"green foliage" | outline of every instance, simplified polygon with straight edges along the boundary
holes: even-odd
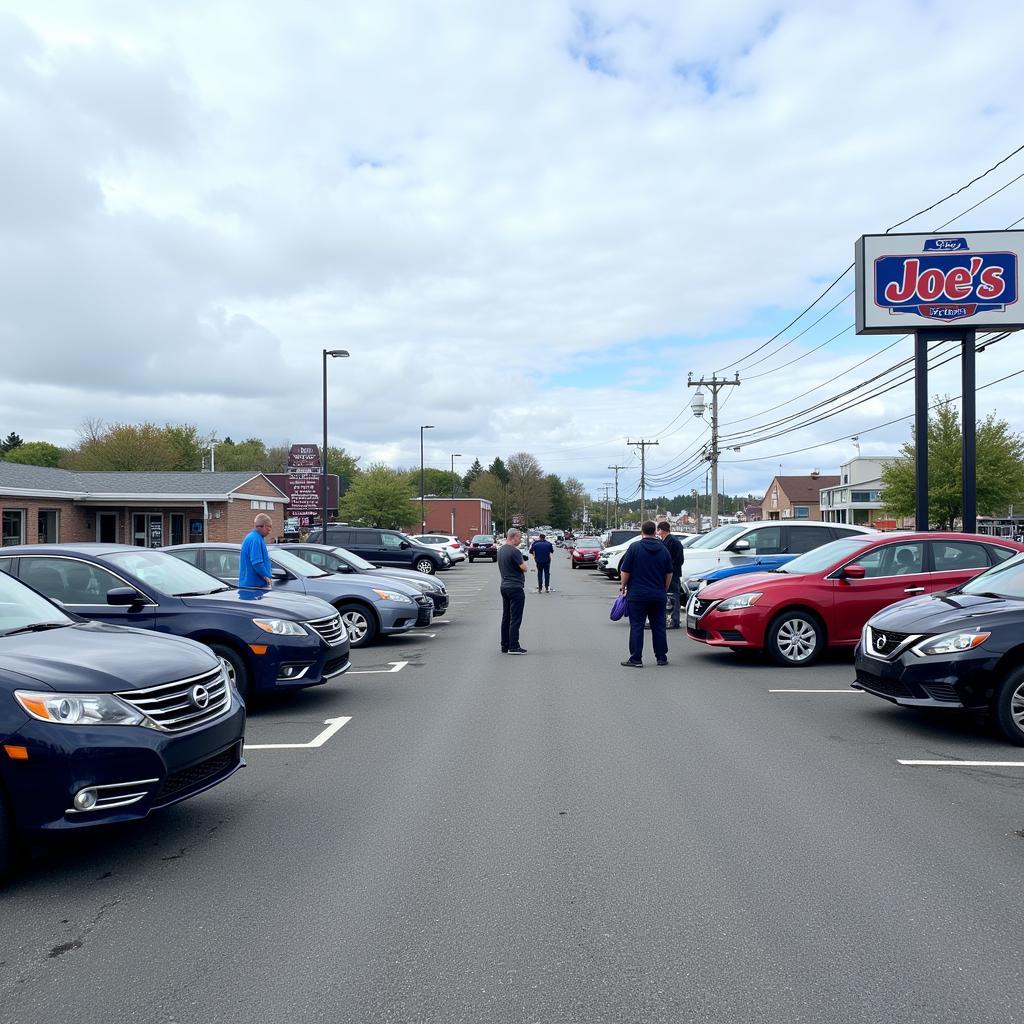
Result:
[[[1010,431],[1007,422],[990,414],[976,426],[976,479],[977,511],[984,516],[1005,513],[1008,505],[1018,503],[1024,495],[1024,439]],[[938,407],[928,423],[928,522],[939,529],[953,529],[962,515],[961,454],[962,435],[958,410],[950,402]],[[882,501],[886,512],[897,517],[913,517],[916,511],[915,480],[915,443],[913,439],[901,447],[901,458],[882,469]]]
[[[5,461],[27,465],[42,466],[54,468],[60,467],[65,454],[64,450],[48,442],[42,441],[31,441],[21,443],[13,449],[7,451],[3,457]]]
[[[510,479],[509,471],[502,459],[497,456],[492,462],[487,471],[504,484],[508,484]]]
[[[197,427],[191,424],[175,425],[168,424],[163,429],[164,435],[167,442],[176,453],[176,464],[174,468],[181,471],[197,471],[202,469],[203,459],[206,449],[204,441],[199,435]]]
[[[413,525],[419,518],[419,508],[412,500],[414,492],[408,481],[407,474],[379,463],[371,465],[357,476],[341,500],[340,515],[345,521],[381,528],[401,528]]]
[[[271,471],[266,468],[270,462],[265,443],[260,438],[251,438],[236,444],[230,438],[226,438],[216,449],[214,463],[216,471],[235,472],[249,471],[256,472]]]
[[[0,443],[0,455],[5,454],[19,447],[24,443],[22,438],[16,433],[12,431]]]
[[[447,470],[426,467],[423,472],[424,491],[425,495],[452,496],[453,492],[456,497],[465,496],[464,490],[461,479],[457,474]],[[420,469],[417,467],[406,471],[407,478],[416,496],[420,495]]]
[[[479,458],[475,458],[471,466],[463,478],[463,486],[467,495],[470,493],[470,489],[473,483],[484,471]]]
[[[527,525],[546,521],[549,515],[550,495],[548,484],[539,463],[535,457],[525,452],[519,452],[509,457],[507,464],[509,499],[512,513],[522,515]]]
[[[340,492],[343,496],[360,472],[358,464],[360,457],[351,455],[345,448],[339,448],[331,446],[327,450],[327,459],[328,473],[340,475]]]
[[[171,471],[180,469],[181,452],[168,435],[168,428],[159,427],[151,423],[102,425],[95,422],[85,425],[78,448],[68,454],[65,464],[70,468],[83,471]],[[198,465],[183,468],[198,469]]]
[[[501,529],[505,531],[510,523],[509,500],[509,488],[505,483],[489,471],[481,474],[474,480],[470,492],[470,496],[482,498],[491,502],[493,522],[501,524]]]
[[[549,520],[552,527],[563,530],[571,528],[571,510],[565,486],[561,479],[555,474],[549,474],[546,478],[548,488],[549,508]]]

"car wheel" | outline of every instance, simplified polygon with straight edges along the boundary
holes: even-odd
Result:
[[[19,840],[14,827],[14,823],[2,794],[0,794],[0,888],[6,882],[17,865],[24,859],[25,849]]]
[[[492,562],[497,563],[498,559],[496,554],[495,556],[492,556]]]
[[[798,610],[793,610],[778,616],[769,627],[766,638],[766,647],[774,661],[781,665],[791,667],[802,667],[812,664],[819,656],[825,645],[823,629],[811,613]]]
[[[362,605],[356,604],[342,604],[338,609],[342,621],[349,635],[350,648],[361,648],[370,644],[376,637],[378,630],[377,625],[372,613]]]
[[[434,561],[425,557],[420,557],[414,564],[414,569],[419,572],[426,574],[435,574],[436,568]]]
[[[997,723],[1005,738],[1015,745],[1024,745],[1024,665],[1010,672],[997,692],[995,700],[995,712]]]
[[[243,702],[247,702],[250,696],[251,678],[249,670],[242,656],[235,650],[225,645],[211,643],[210,648],[220,661],[229,680],[238,692]]]

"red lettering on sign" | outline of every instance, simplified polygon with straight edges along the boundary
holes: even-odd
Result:
[[[968,297],[971,292],[971,284],[972,276],[970,271],[966,268],[959,267],[950,270],[946,278],[945,287],[946,295],[950,300],[957,301]]]
[[[903,303],[908,301],[916,295],[917,288],[918,274],[920,263],[918,259],[907,259],[904,264],[903,271],[903,281],[899,284],[895,281],[889,283],[884,290],[884,296],[890,303]]]
[[[979,299],[992,300],[1002,295],[1006,289],[1006,283],[1003,278],[1003,267],[993,266],[984,269],[980,276],[980,282],[977,289]]]
[[[942,272],[935,268],[930,268],[921,273],[918,282],[918,296],[926,301],[931,301],[943,295],[945,278]]]

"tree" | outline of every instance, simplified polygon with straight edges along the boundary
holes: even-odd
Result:
[[[493,521],[501,523],[502,530],[507,530],[509,523],[509,489],[506,483],[501,480],[491,472],[487,471],[478,476],[472,485],[470,492],[471,496],[482,498],[491,502]]]
[[[463,478],[463,485],[466,494],[469,494],[473,483],[484,471],[479,458],[475,458],[471,466]]]
[[[507,463],[508,475],[509,501],[512,512],[523,516],[526,524],[544,522],[548,516],[550,504],[549,491],[544,473],[537,459],[529,453],[519,452],[509,457]]]
[[[415,495],[405,473],[379,463],[371,465],[357,476],[340,502],[340,510],[342,517],[351,522],[382,528],[397,528],[410,526],[418,521],[419,510],[412,500]]]
[[[1024,492],[1024,438],[1010,431],[1008,423],[990,414],[976,426],[976,483],[977,511],[983,515],[1003,514],[1010,504],[1019,503]],[[962,515],[961,454],[962,434],[958,410],[947,399],[928,420],[928,522],[940,529],[951,529]],[[887,512],[895,517],[911,517],[916,513],[915,477],[915,442],[913,438],[901,447],[901,458],[882,469],[882,503]]]
[[[24,443],[22,438],[16,433],[12,431],[0,443],[0,455],[5,454],[19,447]]]
[[[564,482],[565,494],[569,505],[572,521],[577,522],[589,499],[585,486],[576,477],[569,477]]]
[[[358,464],[360,457],[351,455],[345,448],[327,447],[327,461],[328,473],[337,474],[340,478],[339,483],[341,496],[345,494],[352,483],[360,472]]]
[[[168,442],[178,455],[174,469],[182,471],[199,471],[202,467],[205,448],[204,439],[200,437],[197,426],[191,424],[175,425],[168,424],[163,429]]]
[[[218,471],[241,471],[263,472],[268,460],[267,450],[263,441],[258,438],[250,438],[237,444],[227,437],[216,449],[215,458],[215,466]]]
[[[455,497],[463,494],[462,482],[459,476],[449,470],[443,470],[430,467],[425,467],[423,474],[425,495],[452,496],[454,487]],[[420,494],[420,469],[417,467],[406,471],[409,482],[413,489],[416,496]]]
[[[6,452],[3,457],[5,461],[27,465],[42,466],[54,468],[59,467],[65,454],[64,450],[48,442],[42,441],[31,441],[22,443],[15,448]]]
[[[487,472],[491,473],[495,477],[504,484],[509,484],[509,472],[504,462],[500,457],[496,457],[488,468]]]
[[[555,474],[551,474],[546,477],[548,487],[549,503],[549,513],[550,525],[557,529],[565,530],[571,528],[571,509],[565,487],[560,477]]]
[[[179,451],[168,437],[166,430],[151,423],[135,424],[114,424],[106,428],[93,421],[86,425],[87,434],[80,434],[80,444],[65,460],[70,468],[83,471],[169,471],[178,468]]]

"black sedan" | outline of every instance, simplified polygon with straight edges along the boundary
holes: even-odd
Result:
[[[991,711],[1005,737],[1013,743],[1024,746],[1024,556],[1018,556],[984,572],[954,590],[900,602],[873,616],[865,625],[856,654],[856,680],[852,686],[902,706]]]
[[[327,545],[304,543],[285,543],[272,546],[289,551],[325,572],[341,574],[354,574],[393,578],[413,587],[430,598],[434,605],[433,617],[439,616],[447,610],[449,603],[448,593],[444,583],[435,576],[405,569],[390,567],[380,567],[343,548]]]
[[[126,545],[85,543],[77,545],[30,545],[2,548],[0,568],[85,618],[197,639],[217,654],[243,698],[253,692],[313,686],[345,673],[349,667],[349,638],[335,608],[315,598],[274,592],[241,591],[164,552]]]
[[[90,622],[69,613],[10,576],[0,572],[0,883],[27,843],[92,827],[145,818],[150,812],[195,795],[227,779],[241,767],[245,711],[220,662],[207,647],[190,640]]]

